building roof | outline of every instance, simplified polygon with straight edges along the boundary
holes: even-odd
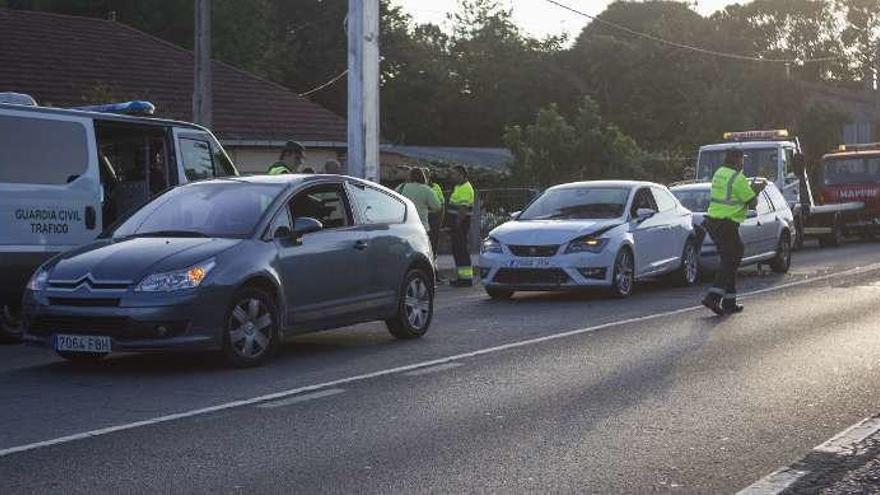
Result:
[[[416,160],[445,162],[501,171],[506,170],[513,160],[513,155],[507,148],[449,147],[425,146],[382,145],[381,152],[393,153]]]
[[[193,88],[193,53],[123,24],[107,20],[0,8],[0,91],[16,91],[33,95],[41,105],[70,106],[105,103],[108,98],[116,100],[145,99],[157,105],[157,116],[187,121],[191,120],[191,96]],[[212,65],[213,91],[213,131],[222,140],[245,140],[278,141],[292,139],[309,142],[346,142],[346,123],[343,118],[281,86],[215,60]]]

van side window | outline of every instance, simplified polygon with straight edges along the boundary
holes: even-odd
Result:
[[[71,182],[87,172],[89,161],[86,128],[81,123],[34,118],[0,115],[0,182],[38,184],[61,185]],[[46,142],[51,138],[51,146]]]
[[[193,181],[211,178],[215,177],[215,174],[210,145],[207,141],[189,138],[180,138],[179,143],[185,175],[188,181]]]

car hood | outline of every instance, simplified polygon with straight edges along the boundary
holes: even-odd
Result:
[[[87,277],[96,282],[104,281],[134,283],[151,273],[182,269],[212,257],[238,244],[242,240],[234,239],[200,238],[148,238],[133,238],[117,241],[109,240],[99,241],[66,253],[56,259],[52,268],[50,278],[51,282],[80,281]]]
[[[609,220],[550,220],[514,221],[508,222],[491,231],[489,235],[504,244],[515,245],[559,245],[581,236],[604,232],[623,223],[621,219],[611,219]]]

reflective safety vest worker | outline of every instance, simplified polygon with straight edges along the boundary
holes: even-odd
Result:
[[[475,200],[475,191],[472,185],[468,180],[463,183],[455,186],[449,199],[450,208],[453,213],[458,213],[458,208],[465,207],[470,212],[472,211]]]
[[[291,174],[292,172],[287,165],[283,162],[279,161],[270,166],[267,172],[269,176],[270,175]]]
[[[434,192],[441,204],[442,205],[445,201],[445,199],[443,191],[441,187],[438,183],[435,182],[431,184],[431,188]]]
[[[756,195],[747,179],[741,172],[726,166],[721,166],[714,174],[712,179],[708,217],[715,219],[727,219],[741,224],[747,217],[749,203],[755,199]]]

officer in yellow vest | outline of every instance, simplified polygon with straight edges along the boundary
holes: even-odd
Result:
[[[447,211],[450,226],[452,230],[452,247],[456,268],[457,279],[450,284],[457,287],[469,287],[473,285],[473,269],[469,249],[469,234],[475,199],[475,191],[469,180],[467,170],[462,166],[454,166],[453,171],[453,178],[455,185],[449,199],[449,203]]]
[[[304,161],[305,147],[296,141],[287,141],[280,155],[279,160],[270,166],[267,171],[268,175],[290,174],[295,172]]]
[[[725,162],[715,173],[712,179],[710,202],[706,219],[703,226],[716,245],[720,259],[720,266],[713,284],[701,303],[719,315],[742,312],[743,307],[737,303],[736,284],[736,276],[743,253],[743,245],[739,232],[739,226],[746,219],[749,208],[756,204],[758,195],[766,186],[766,182],[752,183],[743,175],[744,155],[741,149],[733,149],[726,152]]]

